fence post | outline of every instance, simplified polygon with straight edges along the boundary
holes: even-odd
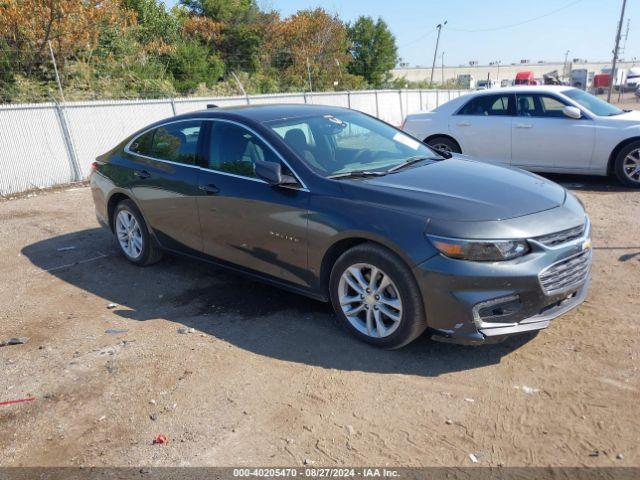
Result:
[[[78,161],[75,149],[67,122],[63,107],[56,101],[55,104],[56,110],[62,131],[65,146],[68,156],[69,162],[71,165],[74,177],[72,181],[80,181],[82,178],[82,173]]]
[[[376,117],[379,118],[379,111],[378,94],[378,90],[374,90],[375,98],[375,103]]]
[[[435,91],[436,95],[436,108],[439,107],[439,90],[437,90]]]
[[[347,91],[347,95],[348,107],[350,110],[351,106],[351,92],[349,91]]]
[[[400,111],[400,115],[401,119],[404,119],[403,107],[402,98],[402,89],[398,90],[399,97]]]
[[[421,89],[419,89],[419,96],[420,106],[419,110],[423,110],[423,90]]]
[[[307,98],[306,93],[305,91],[301,92],[303,93],[303,99],[305,104],[307,104]]]
[[[171,108],[172,108],[173,116],[176,116],[177,114],[175,103],[175,102],[174,98],[170,98]]]

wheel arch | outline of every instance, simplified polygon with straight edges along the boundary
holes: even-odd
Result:
[[[332,269],[338,258],[346,251],[358,245],[365,243],[369,243],[377,245],[391,252],[398,257],[411,269],[413,262],[396,246],[391,244],[383,239],[377,238],[364,234],[354,234],[339,239],[330,245],[324,254],[320,265],[319,282],[319,288],[323,293],[328,295],[329,281]]]
[[[426,137],[422,142],[426,144],[431,140],[438,137],[443,137],[447,138],[456,143],[460,151],[460,152],[464,153],[462,147],[461,143],[455,138],[452,135],[444,133],[439,133],[435,134],[432,134]]]
[[[628,145],[633,142],[640,141],[640,136],[633,136],[635,137],[630,137],[623,140],[616,145],[610,154],[607,166],[607,174],[610,175],[614,173],[615,164],[616,158],[620,151]]]
[[[107,202],[107,209],[108,223],[112,232],[114,230],[113,215],[118,204],[124,200],[128,200],[132,202],[139,208],[139,207],[133,198],[128,194],[122,191],[117,191],[111,194]]]

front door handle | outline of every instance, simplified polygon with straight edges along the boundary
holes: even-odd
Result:
[[[516,124],[516,128],[523,129],[528,129],[533,128],[533,126],[532,124],[528,124],[518,123],[520,124]]]
[[[205,185],[199,185],[199,189],[203,191],[207,194],[210,195],[214,195],[220,192],[219,188],[216,185],[212,184],[207,184]]]
[[[134,173],[135,176],[141,179],[146,179],[150,177],[152,175],[146,170],[135,170]]]
[[[462,127],[466,127],[471,126],[471,123],[466,121],[462,122],[457,123],[457,126]]]

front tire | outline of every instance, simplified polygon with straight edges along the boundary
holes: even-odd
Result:
[[[384,349],[396,349],[408,344],[424,332],[427,326],[422,297],[412,272],[398,256],[383,247],[370,243],[365,243],[349,249],[339,257],[332,269],[329,288],[332,305],[342,325],[352,334],[363,341]]]
[[[615,160],[614,170],[617,178],[625,186],[633,188],[640,188],[640,141],[635,141],[621,149]]]
[[[158,248],[150,234],[145,221],[140,211],[132,201],[128,200],[122,200],[117,206],[114,211],[113,224],[113,229],[117,244],[121,252],[130,262],[140,266],[145,266],[158,262],[162,257],[162,251]]]
[[[431,147],[436,150],[441,151],[452,153],[462,153],[460,146],[454,140],[449,137],[443,136],[437,136],[432,138],[425,142]]]

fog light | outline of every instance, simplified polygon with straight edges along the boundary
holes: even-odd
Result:
[[[517,324],[517,322],[509,322],[508,319],[520,310],[522,306],[518,295],[513,295],[493,299],[476,304],[472,310],[474,322],[478,328],[484,328],[510,326]]]

